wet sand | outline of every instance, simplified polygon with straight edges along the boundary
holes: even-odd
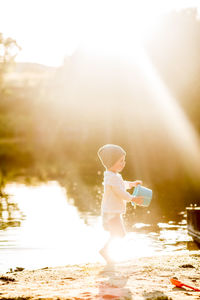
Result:
[[[171,299],[200,299],[200,292],[196,292],[186,288],[177,288],[170,283],[169,279],[175,277],[184,283],[200,289],[200,251],[193,251],[188,253],[163,256],[140,258],[126,262],[116,264],[114,268],[108,268],[101,264],[88,264],[48,268],[48,267],[37,270],[31,270],[15,271],[0,275],[0,299],[90,299],[130,299],[139,300],[144,299],[148,300]]]

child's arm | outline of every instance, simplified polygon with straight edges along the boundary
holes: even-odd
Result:
[[[122,199],[127,201],[128,202],[132,202],[132,201],[139,205],[142,205],[144,197],[143,196],[135,197],[134,197],[129,193],[121,189],[120,187],[116,186],[112,186],[112,189],[113,191],[117,196],[122,198]]]
[[[141,184],[144,183],[140,180],[132,181],[125,181],[124,179],[125,189],[132,189],[130,188],[135,187],[139,184]]]
[[[112,186],[112,190],[115,194],[116,195],[121,198],[129,202],[132,201],[133,196],[128,192],[122,189],[118,186]]]

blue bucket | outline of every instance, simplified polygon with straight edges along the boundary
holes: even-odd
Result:
[[[140,184],[136,186],[134,190],[132,195],[135,197],[143,196],[144,197],[142,206],[146,206],[147,207],[149,206],[152,199],[152,190],[140,185]],[[133,206],[135,206],[134,200],[132,203]]]

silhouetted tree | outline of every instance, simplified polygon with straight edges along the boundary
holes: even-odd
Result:
[[[8,70],[10,66],[14,63],[15,58],[21,48],[17,43],[16,40],[13,39],[9,37],[5,38],[1,32],[0,34],[0,88],[2,88],[3,83],[4,75]]]

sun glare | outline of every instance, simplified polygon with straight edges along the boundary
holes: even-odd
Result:
[[[134,233],[128,233],[126,237],[126,238],[123,239],[117,238],[112,241],[109,247],[109,256],[117,262],[120,262],[129,260],[135,258],[135,257],[148,256],[155,254],[155,250],[152,245],[150,240],[145,236],[141,235],[139,236]]]
[[[54,66],[62,64],[65,55],[71,55],[79,45],[83,43],[89,51],[97,52],[99,51],[113,53],[111,54],[128,52],[138,41],[142,42],[150,38],[158,19],[165,13],[173,9],[179,9],[194,6],[199,7],[199,1],[184,1],[172,0],[174,1],[146,0],[115,0],[105,1],[87,0],[83,1],[79,0],[56,0],[49,1],[45,0],[41,1],[38,0],[32,1],[21,0],[17,1],[7,0],[1,2],[0,23],[1,29],[5,36],[10,36],[18,41],[22,49],[16,59],[18,61],[23,61],[36,62]],[[25,23],[29,30],[24,30]],[[37,16],[37,22],[35,22],[35,16]]]
[[[123,2],[115,1],[111,1],[107,2],[103,1],[100,5],[94,5],[93,10],[93,15],[88,14],[86,18],[87,21],[85,25],[82,41],[81,43],[84,49],[91,54],[98,54],[108,56],[125,56],[136,51],[135,50],[139,44],[150,38],[157,16],[157,10],[146,2],[147,9],[144,9],[142,2],[136,1]]]

